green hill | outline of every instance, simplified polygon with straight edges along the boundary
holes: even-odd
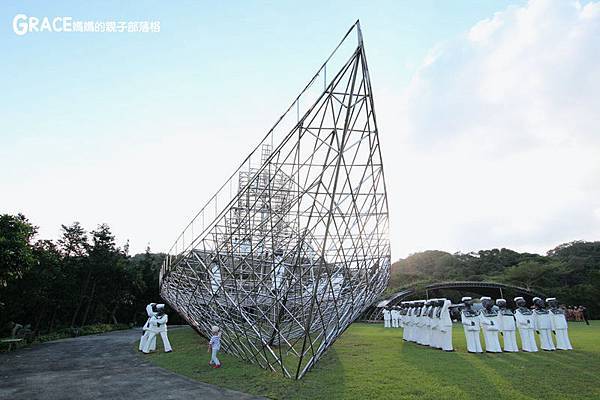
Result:
[[[391,269],[391,277],[387,292],[393,292],[406,286],[444,281],[492,281],[512,284],[553,294],[563,303],[571,305],[586,305],[594,318],[600,316],[600,241],[591,242],[575,241],[563,244],[547,252],[545,256],[528,253],[521,253],[505,248],[500,249],[482,250],[477,252],[452,254],[442,251],[432,250],[413,254],[394,263]]]

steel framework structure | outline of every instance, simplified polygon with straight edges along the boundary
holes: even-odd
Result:
[[[266,136],[182,233],[169,253],[161,270],[160,279],[161,296],[201,334],[209,337],[212,324],[221,327],[223,348],[227,352],[267,369],[281,372],[287,377],[299,379],[308,371],[343,332],[384,290],[389,279],[390,249],[388,234],[388,204],[372,92],[360,27],[357,21],[309,83]],[[328,83],[326,72],[334,63],[333,59],[348,42],[352,32],[356,34],[356,42],[339,65],[339,69]],[[306,102],[309,90],[315,88],[318,76],[323,78],[323,90],[319,89],[311,102]],[[295,107],[296,119],[289,130],[281,127]],[[300,114],[300,102],[308,106]]]

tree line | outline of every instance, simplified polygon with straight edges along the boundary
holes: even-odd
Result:
[[[151,253],[149,247],[144,254],[128,255],[128,243],[121,249],[115,244],[115,237],[108,225],[102,223],[88,233],[78,222],[62,226],[60,239],[56,240],[36,240],[37,228],[23,215],[2,214],[0,218],[0,337],[9,334],[12,323],[29,325],[35,336],[68,327],[79,327],[92,324],[103,323],[115,324],[119,323],[140,324],[146,320],[144,305],[159,300],[158,273],[165,255]]]
[[[145,305],[159,300],[158,274],[165,254],[153,254],[148,247],[145,253],[132,256],[128,255],[128,243],[122,249],[116,245],[115,238],[108,225],[102,224],[88,232],[77,222],[61,226],[61,235],[57,241],[36,239],[37,228],[23,215],[1,214],[0,219],[0,336],[8,335],[12,322],[30,326],[35,335],[43,334],[67,327],[74,328],[97,323],[120,323],[140,325],[146,320]],[[586,306],[593,317],[600,318],[600,242],[577,241],[560,245],[544,255],[521,253],[505,248],[455,254],[434,250],[414,254],[393,264],[388,293],[407,286],[445,281],[491,281],[511,284],[537,290],[558,298],[562,304]]]
[[[394,292],[403,287],[449,281],[488,281],[510,284],[532,290],[536,290],[558,299],[561,304],[586,306],[592,318],[600,318],[600,242],[575,241],[560,245],[543,255],[528,253],[520,253],[506,248],[486,250],[468,253],[449,253],[435,250],[416,253],[393,264],[388,292]]]

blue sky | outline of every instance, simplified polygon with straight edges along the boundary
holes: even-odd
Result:
[[[520,27],[519,9],[525,16],[556,12],[560,17],[569,13],[545,1],[532,5],[522,1],[476,1],[274,2],[179,2],[175,5],[162,1],[102,1],[84,5],[79,2],[7,1],[0,8],[0,93],[0,212],[23,212],[40,228],[40,236],[53,238],[58,234],[59,224],[79,220],[89,229],[105,221],[112,226],[121,244],[129,238],[133,251],[142,251],[148,242],[156,250],[165,250],[178,232],[283,111],[357,17],[361,20],[374,88],[386,161],[409,148],[411,163],[435,159],[433,149],[441,143],[438,136],[445,126],[463,130],[462,124],[435,116],[444,113],[445,103],[431,103],[440,94],[414,98],[417,84],[425,79],[460,93],[454,73],[467,64],[463,54],[472,54],[471,62],[484,53],[472,52],[469,34],[479,22],[497,17],[508,34],[511,22]],[[489,222],[484,208],[476,221],[466,221],[459,230],[454,219],[445,220],[443,215],[467,213],[468,209],[441,209],[442,221],[428,220],[431,209],[416,210],[421,219],[409,220],[407,210],[417,206],[405,197],[418,197],[419,182],[448,179],[434,174],[403,176],[409,165],[392,161],[387,168],[392,211],[396,210],[392,225],[395,257],[432,247],[452,251],[507,245],[538,251],[563,240],[590,238],[599,232],[597,224],[562,235],[549,235],[542,226],[525,241],[516,239],[522,232],[495,225],[496,213]],[[10,24],[17,12],[39,17],[70,16],[77,20],[160,20],[161,33],[128,34],[124,33],[33,33],[17,37]],[[173,199],[163,193],[169,186],[182,182],[198,184],[189,199]],[[491,231],[507,229],[509,233],[481,240],[482,220]],[[423,115],[439,122],[440,126],[421,125]],[[467,104],[483,120],[486,108]],[[408,99],[422,108],[415,111],[405,104]],[[576,17],[567,21],[557,20],[556,27],[577,21]],[[448,153],[443,156],[460,158],[460,153]],[[596,203],[590,203],[592,222]],[[421,126],[419,133],[406,126]],[[421,135],[426,142],[414,144]],[[527,141],[527,134],[514,139]],[[438,49],[445,53],[437,59]],[[596,168],[592,162],[584,168]]]

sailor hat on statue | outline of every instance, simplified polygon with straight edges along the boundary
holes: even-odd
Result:
[[[472,298],[470,297],[462,297],[461,301],[463,302],[472,300]]]
[[[491,297],[485,296],[484,296],[479,299],[481,300],[491,300]]]
[[[500,299],[496,299],[496,304],[505,303],[506,303],[506,300],[502,298],[498,298]]]
[[[537,300],[543,300],[539,297],[535,297],[531,300],[534,302]]]
[[[556,301],[556,298],[552,297],[551,298],[547,298],[546,301],[546,302],[555,301]]]
[[[514,300],[515,302],[520,300],[524,300],[524,298],[520,296],[519,297],[515,297]]]

